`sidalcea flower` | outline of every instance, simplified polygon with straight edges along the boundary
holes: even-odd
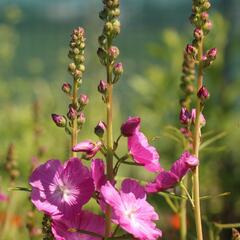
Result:
[[[141,120],[140,117],[129,117],[127,121],[122,124],[121,129],[121,134],[126,137],[129,137],[134,135],[137,129],[139,129]]]
[[[100,149],[102,145],[103,144],[99,141],[95,143],[94,142],[90,140],[85,140],[87,141],[84,141],[74,146],[72,149],[73,152],[82,152],[86,154],[84,157],[87,158],[91,158],[95,156],[96,154]]]
[[[170,170],[171,171],[162,170],[156,178],[152,183],[147,184],[145,188],[147,192],[157,192],[166,190],[175,186],[186,174],[190,169],[198,165],[199,162],[197,158],[193,156],[188,152],[186,150],[181,156],[172,166]]]
[[[54,114],[50,115],[52,116],[52,119],[57,126],[60,127],[65,127],[67,123],[66,117],[62,115]]]
[[[38,210],[42,211],[54,218],[58,218],[63,215],[67,217],[79,213],[83,205],[88,202],[92,195],[94,191],[94,186],[93,181],[91,177],[90,172],[87,167],[83,166],[80,160],[76,158],[71,158],[63,166],[59,160],[50,160],[44,164],[35,169],[30,178],[29,182],[32,187],[31,200]]]
[[[201,127],[206,125],[206,121],[204,116],[201,112],[200,117],[200,125]],[[191,115],[191,119],[193,123],[195,123],[196,115],[196,109],[192,109]]]
[[[68,218],[63,217],[59,219],[54,219],[52,222],[52,232],[56,240],[80,240],[78,239],[85,240],[99,240],[101,235],[102,236],[104,236],[105,223],[103,217],[99,216],[87,211],[83,211],[78,214],[75,214]],[[96,237],[86,234],[81,233],[81,230],[90,232],[100,236]]]
[[[128,137],[128,147],[129,153],[132,157],[136,163],[141,164],[148,170],[152,172],[157,172],[161,169],[159,161],[159,155],[157,151],[153,146],[149,145],[148,141],[144,134],[137,129],[134,135],[130,137]]]
[[[101,188],[101,192],[103,196],[105,201],[112,207],[113,211],[113,221],[118,224],[126,231],[131,234],[136,238],[142,240],[153,240],[157,239],[162,236],[162,232],[156,228],[155,220],[158,220],[158,216],[154,209],[146,200],[146,194],[144,188],[135,181],[130,179],[125,179],[122,183],[121,191],[120,189],[119,193],[112,185],[109,181]]]

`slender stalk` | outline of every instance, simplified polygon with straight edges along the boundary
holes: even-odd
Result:
[[[195,225],[196,223],[197,238],[198,240],[202,240],[203,238],[202,230],[201,213],[200,199],[199,180],[199,167],[197,166],[193,171],[193,199],[195,207],[194,206]],[[202,108],[200,99],[198,97],[197,99],[196,114],[194,130],[193,143],[193,155],[199,158],[199,150],[201,134],[200,120],[200,116]],[[199,64],[198,69],[198,73],[197,90],[198,90],[202,87],[203,83],[203,66],[201,61],[203,54],[203,38],[202,38],[199,43],[198,48],[198,58]]]
[[[77,144],[78,132],[77,118],[74,118],[72,121],[72,126],[71,143],[71,149]],[[73,88],[72,105],[75,106],[77,105],[78,87],[78,84],[76,80],[74,80],[73,87]],[[73,157],[77,157],[77,152],[75,152],[71,151],[71,156]]]
[[[107,100],[106,104],[107,108],[107,159],[106,157],[107,163],[107,176],[109,181],[113,180],[114,176],[113,171],[113,130],[112,132],[113,127],[113,123],[112,119],[113,113],[112,102],[113,86],[111,82],[112,82],[112,65],[108,64],[106,68],[107,72],[107,80],[108,84],[107,89]],[[111,230],[111,217],[112,211],[111,207],[107,204],[106,213],[106,219],[105,236],[106,238],[110,236]]]

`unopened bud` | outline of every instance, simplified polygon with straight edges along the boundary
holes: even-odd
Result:
[[[201,14],[201,18],[204,22],[205,21],[209,18],[209,14],[206,12],[202,12]]]
[[[207,20],[203,27],[203,29],[207,34],[212,28],[212,22],[209,20]]]
[[[62,91],[67,94],[69,94],[71,92],[71,88],[72,88],[70,83],[63,83],[62,87]]]
[[[210,95],[207,88],[203,86],[202,86],[199,90],[197,94],[198,97],[203,101],[207,100],[210,96]]]
[[[69,112],[68,110],[67,117],[71,120],[73,120],[77,118],[77,112],[70,104],[69,108]]]
[[[217,48],[214,48],[210,49],[207,53],[207,57],[212,60],[216,59],[217,53]]]
[[[196,28],[194,31],[194,35],[195,39],[200,40],[203,36],[203,32],[200,28]]]
[[[106,124],[104,122],[100,121],[95,128],[94,131],[97,136],[101,138],[103,137],[104,133],[106,130]]]
[[[78,101],[79,101],[80,106],[84,106],[88,104],[89,100],[88,96],[84,94],[81,94]]]
[[[185,49],[188,54],[193,57],[195,57],[197,54],[197,50],[193,45],[189,44],[188,43]]]
[[[113,71],[115,75],[121,75],[123,72],[123,65],[120,61],[119,63],[116,63],[113,68]]]
[[[50,115],[52,116],[52,119],[57,126],[60,127],[65,127],[67,123],[66,117],[62,115],[54,114]]]
[[[77,122],[80,126],[84,124],[86,120],[85,114],[82,112],[81,111],[77,118]]]
[[[108,52],[109,56],[112,60],[116,59],[119,55],[120,51],[119,50],[116,46],[111,46],[113,47],[110,47]]]
[[[119,34],[120,32],[120,26],[121,28],[120,21],[118,20],[114,20],[113,24],[111,25],[113,25],[113,29],[114,33]]]
[[[77,79],[81,78],[82,76],[82,72],[80,70],[76,69],[74,73],[74,78]]]
[[[76,69],[76,65],[74,63],[70,63],[68,66],[68,69],[70,73],[73,73]]]
[[[98,87],[98,91],[102,94],[105,94],[107,91],[107,82],[103,80],[102,79],[99,83]]]

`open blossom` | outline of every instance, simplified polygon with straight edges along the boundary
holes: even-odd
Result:
[[[83,166],[80,160],[76,158],[72,158],[63,164],[58,160],[50,160],[44,164],[35,169],[30,178],[30,182],[29,182],[32,187],[31,200],[38,210],[42,211],[51,216],[55,218],[58,218],[64,215],[67,217],[78,213],[83,205],[88,202],[92,195],[94,191],[94,186],[93,181],[91,177],[90,172],[87,167]]]
[[[193,156],[188,152],[186,150],[181,156],[172,166],[170,170],[171,171],[162,170],[156,178],[152,183],[147,184],[146,188],[145,188],[147,192],[156,192],[163,191],[170,188],[174,187],[185,175],[190,169],[198,165],[199,162],[197,158]]]
[[[128,147],[129,153],[137,163],[141,164],[149,171],[153,172],[157,172],[161,170],[160,164],[159,161],[159,155],[157,151],[153,146],[149,145],[148,141],[144,134],[141,132],[137,130],[133,136],[129,137],[128,138]]]
[[[100,150],[101,146],[102,145],[100,141],[99,141],[95,143],[94,142],[90,140],[85,140],[87,141],[84,141],[78,144],[73,147],[72,151],[77,152],[82,152],[86,154],[85,158],[90,158],[94,157],[99,150]]]
[[[127,121],[122,124],[121,128],[121,132],[123,136],[128,137],[132,136],[134,135],[136,131],[140,126],[141,119],[138,117],[129,117]]]
[[[103,236],[104,234],[105,225],[104,218],[87,211],[83,211],[78,214],[75,214],[68,218],[63,217],[59,219],[53,219],[52,226],[52,232],[56,240],[79,240],[77,239],[86,240],[97,240],[101,239],[99,237],[95,237],[88,234],[84,234],[79,232],[78,230],[83,230],[87,231]]]
[[[162,236],[162,232],[156,228],[155,220],[158,220],[158,216],[154,209],[146,200],[146,194],[143,187],[140,186],[136,181],[129,179],[125,179],[122,184],[122,188],[119,192],[115,189],[109,181],[101,188],[101,192],[103,196],[105,201],[112,207],[113,211],[113,221],[118,224],[126,231],[131,234],[136,238],[142,240],[153,240],[157,239]]]

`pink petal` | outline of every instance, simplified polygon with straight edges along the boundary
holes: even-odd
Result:
[[[144,188],[145,187],[143,187],[136,181],[132,179],[125,179],[122,183],[121,187],[121,191],[125,193],[130,193],[130,192],[134,194],[136,198],[146,198],[146,194]]]
[[[101,186],[105,184],[106,183],[105,166],[103,160],[99,159],[94,159],[91,164],[91,174],[94,181],[95,189],[98,191],[100,191]]]
[[[157,172],[161,169],[159,161],[159,155],[157,151],[154,147],[149,145],[148,141],[144,134],[138,131],[136,131],[136,133],[132,136],[128,138],[128,148],[130,153],[135,161],[140,164],[143,164],[146,169],[152,172]]]
[[[85,240],[97,240],[101,239],[99,237],[95,237],[90,235],[72,231],[70,230],[83,230],[88,231],[104,236],[105,223],[103,217],[99,216],[87,211],[83,211],[78,214],[72,215],[71,218],[66,218],[66,216],[64,216],[60,219],[54,219],[52,225],[52,233],[53,233],[56,240],[80,240],[78,239]]]
[[[8,196],[1,192],[0,193],[0,203],[2,201],[6,201],[4,202],[8,201]]]
[[[122,124],[121,128],[121,132],[123,136],[128,137],[129,137],[135,134],[136,130],[139,129],[141,120],[139,117],[129,117],[127,121]]]

